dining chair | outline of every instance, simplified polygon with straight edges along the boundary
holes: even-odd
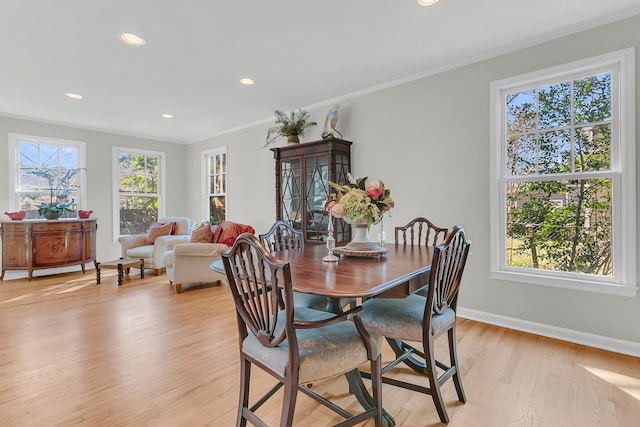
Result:
[[[404,244],[430,246],[435,246],[443,240],[448,230],[448,229],[435,226],[431,221],[424,217],[416,217],[404,226],[395,227],[395,244]]]
[[[429,220],[424,217],[416,217],[403,226],[395,227],[395,244],[425,246],[436,246],[443,241],[448,229],[436,226]],[[411,279],[417,282],[414,288],[418,289],[415,293],[427,297],[428,274],[424,276]]]
[[[283,250],[292,250],[304,248],[304,236],[301,230],[294,229],[288,222],[281,220],[277,220],[272,226],[268,232],[258,236],[260,241],[269,252],[275,252]],[[339,307],[333,307],[332,302],[326,297],[298,292],[294,292],[294,301],[297,306],[303,306],[319,310],[332,311],[338,311],[347,304],[351,303],[351,299],[340,299],[338,303]]]
[[[433,252],[427,296],[412,294],[403,299],[374,298],[364,302],[362,320],[368,330],[384,335],[394,350],[395,359],[382,368],[383,382],[392,385],[431,395],[441,421],[447,424],[449,420],[442,397],[441,386],[452,377],[459,401],[464,403],[466,399],[460,376],[456,342],[456,313],[460,284],[471,244],[461,226],[455,226],[448,231],[442,243],[435,247]],[[388,372],[400,363],[405,363],[417,372],[427,377],[429,386],[403,381],[385,376]],[[450,364],[448,365],[435,358],[434,343],[435,339],[447,331]],[[407,342],[422,343],[421,349]]]
[[[359,306],[340,314],[336,314],[304,307],[294,306],[292,278],[289,263],[278,259],[269,253],[256,237],[248,233],[240,235],[232,247],[222,252],[223,264],[235,304],[238,329],[241,369],[239,402],[236,426],[246,426],[248,421],[255,425],[267,426],[256,412],[277,390],[284,387],[279,426],[292,426],[298,390],[345,418],[339,426],[351,426],[373,417],[376,426],[382,426],[381,369],[381,336],[369,333],[363,326],[360,317],[363,308]],[[361,364],[369,362],[372,375],[372,401],[359,413],[354,415],[304,385],[355,372]],[[249,403],[252,365],[259,367],[279,381],[250,407]],[[284,307],[279,306],[281,298],[284,302]]]

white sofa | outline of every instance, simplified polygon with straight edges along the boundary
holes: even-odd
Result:
[[[219,282],[224,279],[226,280],[225,276],[215,272],[210,269],[210,264],[221,259],[221,251],[229,248],[226,245],[217,243],[189,243],[175,240],[168,243],[168,249],[165,253],[162,261],[170,281],[175,289],[176,293],[181,293],[183,283],[202,283]]]
[[[160,275],[163,268],[162,259],[166,251],[169,241],[175,241],[188,242],[190,238],[190,234],[196,222],[186,217],[160,217],[157,222],[162,223],[176,222],[176,230],[175,235],[159,236],[152,245],[145,245],[147,234],[122,235],[117,239],[121,245],[123,258],[144,258],[145,269],[153,269],[156,276]]]

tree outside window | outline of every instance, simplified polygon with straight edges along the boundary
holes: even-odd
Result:
[[[492,272],[495,277],[548,285],[626,294],[635,293],[635,231],[629,236],[635,216],[635,190],[634,105],[624,100],[627,92],[632,96],[636,92],[625,90],[634,60],[629,50],[493,83],[494,113],[499,111],[494,134],[493,176],[497,191],[492,191],[492,237]],[[626,287],[629,291],[611,290],[616,287]]]
[[[159,190],[160,154],[153,154],[119,151],[117,155],[118,175],[119,235],[146,233],[152,222],[157,221],[159,215],[159,208],[160,194]]]

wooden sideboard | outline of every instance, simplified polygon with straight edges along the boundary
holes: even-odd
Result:
[[[27,270],[31,281],[33,274],[33,270],[74,265],[80,265],[84,274],[86,262],[96,261],[96,238],[97,224],[96,219],[61,219],[57,220],[38,220],[0,221],[0,236],[2,240],[2,272],[0,278],[2,281],[6,270]]]

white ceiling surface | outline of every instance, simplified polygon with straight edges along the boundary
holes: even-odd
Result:
[[[469,62],[640,13],[640,0],[442,0],[433,7],[418,7],[416,0],[310,0],[240,1],[204,0],[175,1],[161,0],[1,0],[0,5],[0,114],[173,142],[190,143],[254,123],[271,122],[274,109],[286,110],[333,103],[347,96]],[[121,32],[135,33],[147,39],[144,47],[127,46],[118,39]],[[84,100],[71,100],[62,95],[66,92],[82,93]],[[255,86],[241,86],[238,81],[243,77],[255,78]],[[172,120],[160,118],[162,112],[176,115]]]

